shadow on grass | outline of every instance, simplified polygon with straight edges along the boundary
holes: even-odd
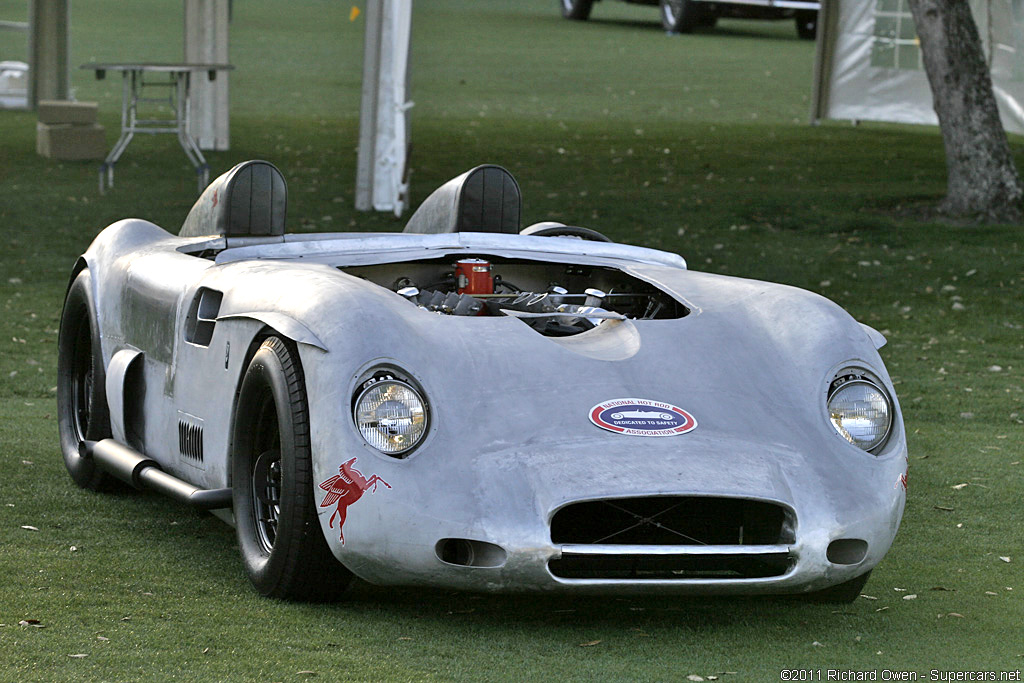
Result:
[[[745,596],[711,597],[592,595],[490,594],[464,593],[426,588],[399,588],[375,586],[357,580],[342,600],[330,607],[341,614],[370,613],[401,621],[408,619],[475,625],[502,623],[522,628],[582,626],[613,629],[624,627],[683,628],[703,631],[725,629],[748,623],[752,618],[789,620],[795,608],[809,609],[814,612],[846,613],[845,606],[813,604],[797,596]]]
[[[724,37],[742,39],[768,40],[786,42],[792,42],[800,40],[795,33],[791,36],[776,33],[739,28],[733,26],[697,27],[689,33],[680,33],[668,32],[657,19],[649,21],[618,18],[592,18],[588,20],[590,24],[627,29],[651,30],[673,38],[685,39],[691,36]]]

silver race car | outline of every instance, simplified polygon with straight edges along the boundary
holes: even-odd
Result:
[[[65,465],[77,485],[98,491],[118,479],[212,511],[234,524],[245,569],[259,593],[286,599],[325,600],[339,596],[355,575],[375,584],[424,585],[472,590],[688,594],[808,594],[831,600],[853,600],[894,539],[905,503],[907,455],[904,429],[891,381],[877,352],[885,338],[819,295],[786,286],[690,271],[676,254],[611,242],[597,231],[551,222],[520,229],[520,188],[505,169],[477,167],[435,190],[399,233],[285,234],[286,185],[277,168],[263,161],[237,165],[206,188],[176,236],[143,219],[122,220],[104,229],[74,266],[60,324],[58,393],[60,436]]]

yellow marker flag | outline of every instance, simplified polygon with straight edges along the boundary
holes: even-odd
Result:
[[[351,22],[356,20],[360,14],[360,9],[356,6],[352,6],[349,18]]]

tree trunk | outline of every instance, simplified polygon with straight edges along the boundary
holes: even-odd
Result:
[[[1011,155],[1007,138],[1001,122],[980,37],[967,0],[909,0],[920,43],[925,68],[931,87],[945,147],[948,177],[947,197],[940,206],[940,212],[958,216],[973,216],[999,222],[1020,222],[1022,218],[1022,200],[1024,189]]]

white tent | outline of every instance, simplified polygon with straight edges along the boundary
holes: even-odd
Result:
[[[884,121],[933,125],[938,123],[932,104],[932,95],[922,63],[919,43],[907,0],[832,0],[823,4],[819,25],[812,118]],[[1005,130],[1015,133],[1024,134],[1024,0],[969,0],[982,39],[985,56],[990,66],[995,93]]]

